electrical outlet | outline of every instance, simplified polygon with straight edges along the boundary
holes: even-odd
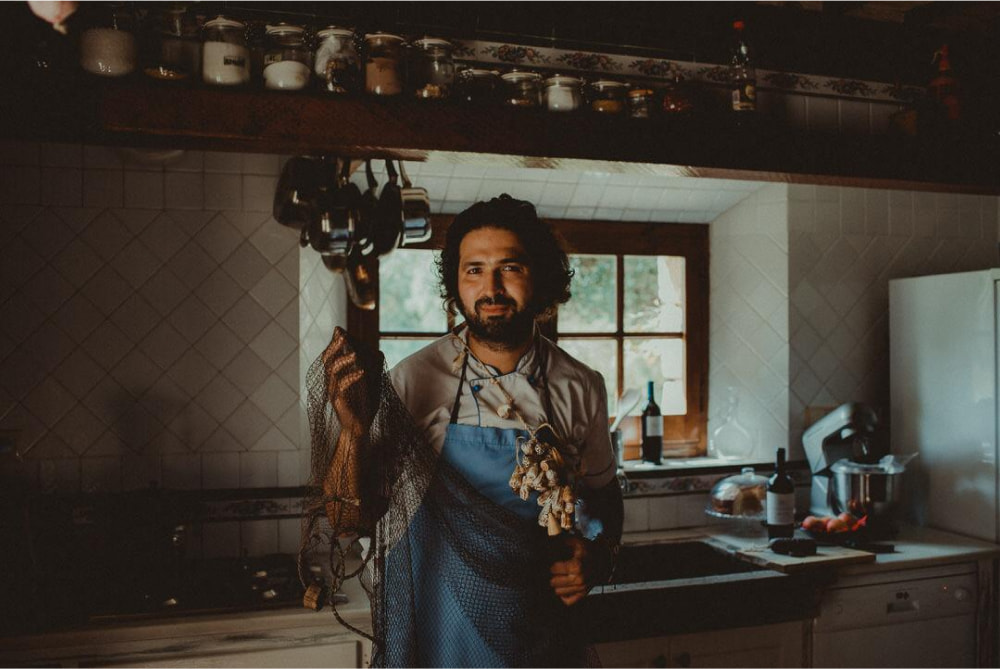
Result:
[[[12,457],[18,455],[17,445],[18,437],[21,431],[8,429],[6,430],[0,430],[0,457],[8,456]]]

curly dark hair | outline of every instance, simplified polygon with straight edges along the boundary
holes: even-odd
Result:
[[[477,202],[456,216],[446,234],[445,245],[436,261],[445,308],[453,315],[458,314],[458,276],[460,243],[468,233],[481,228],[495,228],[509,231],[516,235],[528,254],[527,263],[531,270],[533,279],[533,297],[528,307],[536,317],[550,317],[559,304],[567,302],[571,295],[569,288],[574,271],[569,266],[569,261],[560,239],[550,225],[540,219],[531,203],[503,194],[489,201]]]

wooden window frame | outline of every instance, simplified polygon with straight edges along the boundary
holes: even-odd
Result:
[[[708,225],[667,223],[650,223],[554,219],[549,221],[565,243],[569,254],[598,254],[620,256],[680,256],[685,258],[685,317],[686,415],[664,416],[664,456],[669,457],[688,457],[705,455],[707,448],[707,423],[709,320],[709,231]],[[364,311],[349,304],[347,318],[348,330],[376,348],[380,338],[378,310]],[[439,215],[432,218],[434,233],[430,241],[407,248],[438,250],[443,247],[445,234],[453,216]],[[621,294],[619,290],[619,317],[615,332],[593,336],[623,338]],[[626,439],[625,458],[637,458],[639,449],[637,438]],[[407,337],[439,337],[441,332],[406,332]],[[618,388],[622,388],[624,371],[619,364]],[[545,334],[555,337],[554,323]],[[638,418],[631,417],[632,424],[637,428]],[[635,434],[636,430],[626,429],[626,435]],[[618,273],[622,272],[623,263],[618,262]],[[658,333],[640,333],[654,337]]]

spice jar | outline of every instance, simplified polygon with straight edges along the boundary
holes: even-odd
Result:
[[[315,71],[321,88],[331,93],[344,94],[356,93],[360,87],[360,69],[359,58],[354,45],[354,32],[348,29],[331,26],[320,31],[317,35],[319,43],[315,55]]]
[[[156,79],[168,81],[184,80],[196,75],[200,69],[201,57],[201,46],[198,36],[194,16],[187,12],[183,4],[175,3],[164,9],[151,13],[141,44],[143,71],[146,75]]]
[[[561,112],[574,111],[580,108],[582,104],[582,79],[565,75],[556,75],[545,80],[543,96],[545,105],[548,110]]]
[[[401,57],[404,40],[400,36],[384,33],[373,33],[365,36],[365,88],[368,93],[381,96],[393,96],[401,93],[403,81]]]
[[[266,89],[301,90],[308,85],[310,74],[310,53],[304,43],[304,29],[299,26],[284,24],[274,25],[266,28],[266,45],[263,61],[263,77]]]
[[[522,108],[534,108],[540,106],[541,96],[541,75],[533,72],[515,70],[502,75],[503,89],[503,105]]]
[[[499,103],[499,96],[501,81],[499,75],[496,71],[480,69],[467,69],[459,72],[456,78],[456,95],[462,102],[472,105],[490,106]]]
[[[628,86],[623,82],[611,80],[598,80],[590,84],[589,89],[590,107],[592,111],[605,114],[620,114],[626,110],[626,96],[628,92]]]
[[[655,108],[655,95],[653,90],[646,88],[637,88],[629,91],[627,95],[630,117],[646,119],[650,118]]]
[[[455,70],[452,58],[452,45],[443,39],[425,38],[413,42],[411,56],[409,62],[409,81],[415,97],[423,99],[443,99],[450,96],[455,77]]]
[[[662,92],[662,109],[665,114],[689,114],[695,111],[695,102],[689,86],[685,82],[683,77],[679,72],[675,72],[673,78],[667,83]]]
[[[205,23],[203,30],[202,61],[202,71],[203,81],[208,84],[229,86],[247,84],[250,79],[250,55],[245,36],[246,26],[241,22],[223,16],[219,16]]]
[[[80,38],[80,63],[82,68],[88,72],[102,76],[119,77],[132,73],[137,67],[136,41],[134,33],[134,15],[122,6],[112,6],[105,11],[99,12],[91,26],[83,31]]]

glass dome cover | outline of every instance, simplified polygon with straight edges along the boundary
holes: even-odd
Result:
[[[760,520],[765,518],[765,508],[767,479],[763,476],[757,475],[752,467],[743,467],[740,474],[723,478],[714,485],[710,493],[710,501],[706,511],[709,515],[721,518],[731,518],[751,520]]]

